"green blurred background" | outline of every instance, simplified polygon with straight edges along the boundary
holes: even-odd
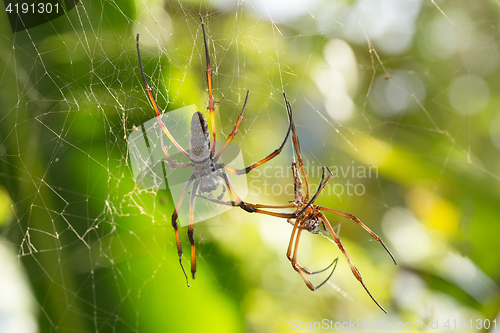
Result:
[[[67,15],[33,29],[13,34],[4,13],[0,31],[0,332],[287,332],[313,322],[341,323],[362,320],[383,325],[403,323],[423,323],[425,331],[430,321],[449,331],[491,331],[500,324],[499,297],[500,258],[497,254],[500,169],[500,102],[495,93],[499,88],[500,62],[500,4],[496,1],[343,0],[287,1],[102,1],[83,1]],[[134,181],[127,142],[131,129],[154,117],[141,81],[135,46],[135,34],[140,33],[144,68],[161,110],[168,112],[194,103],[200,111],[207,106],[204,52],[199,13],[205,19],[212,62],[215,100],[223,100],[216,108],[218,137],[226,138],[240,113],[247,88],[251,92],[245,115],[235,140],[249,165],[278,147],[288,126],[282,95],[285,91],[291,103],[311,184],[320,182],[318,166],[326,165],[338,172],[317,203],[356,215],[382,237],[399,262],[395,267],[381,246],[356,224],[335,215],[326,214],[373,295],[390,312],[386,316],[369,298],[334,244],[321,235],[303,234],[298,259],[312,270],[322,268],[338,256],[340,261],[328,284],[311,293],[285,257],[292,226],[283,219],[252,215],[236,208],[195,226],[198,261],[197,279],[187,289],[178,261],[170,218],[175,204],[167,190],[142,189]],[[248,202],[284,204],[294,197],[283,189],[293,180],[288,170],[293,157],[289,142],[281,155],[268,164],[267,172],[253,170],[248,176]],[[181,228],[185,267],[189,267],[187,228]],[[327,275],[311,278],[316,285]],[[373,331],[364,324],[358,331]],[[371,169],[371,176],[359,172]]]

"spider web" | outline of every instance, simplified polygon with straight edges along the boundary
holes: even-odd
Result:
[[[449,323],[451,329],[479,329],[477,319],[488,329],[498,315],[499,258],[492,255],[498,232],[500,122],[496,94],[499,59],[498,1],[379,0],[290,2],[232,1],[94,1],[82,1],[68,15],[31,29],[13,34],[6,18],[0,26],[0,332],[175,332],[216,330],[220,332],[275,332],[293,328],[293,323],[368,321],[375,323],[422,323],[426,329],[431,322]],[[212,65],[218,141],[223,141],[232,131],[249,89],[251,94],[235,140],[247,165],[265,157],[280,145],[288,127],[283,91],[291,105],[312,192],[321,180],[321,165],[329,166],[335,176],[319,197],[318,204],[354,214],[386,241],[399,263],[395,267],[381,246],[357,225],[333,215],[327,215],[371,293],[390,313],[386,317],[366,294],[330,237],[302,233],[298,260],[313,270],[324,267],[340,256],[334,274],[325,286],[311,294],[285,256],[292,227],[286,220],[252,214],[233,208],[195,226],[197,277],[188,289],[179,265],[171,219],[175,203],[168,189],[142,186],[134,176],[129,137],[155,116],[140,78],[135,41],[138,32],[144,71],[164,117],[188,106],[204,111],[208,103],[203,41],[199,13],[204,17]],[[293,199],[290,164],[295,158],[290,141],[280,155],[247,175],[248,202],[282,205]],[[179,140],[187,140],[190,115],[184,120],[167,123]],[[189,271],[190,256],[186,228],[180,228],[184,265]],[[315,285],[328,275],[310,277]],[[363,324],[358,330],[372,331]]]

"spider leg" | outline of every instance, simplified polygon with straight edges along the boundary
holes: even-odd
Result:
[[[162,130],[176,147],[182,153],[188,158],[190,158],[188,153],[181,147],[173,137],[161,120],[161,115],[158,107],[151,90],[147,82],[142,63],[141,58],[139,46],[139,34],[137,34],[136,39],[136,44],[139,63],[142,79],[144,84],[150,101],[155,111],[158,124]],[[162,149],[167,158],[169,165],[174,168],[180,168],[194,165],[192,163],[184,164],[180,164],[174,163],[168,153],[166,148],[163,143],[163,137],[164,136],[160,135]]]
[[[203,34],[204,43],[206,59],[206,65],[207,69],[206,70],[207,80],[209,95],[209,106],[206,108],[209,110],[212,127],[212,135],[213,139],[212,146],[210,153],[210,157],[212,157],[215,151],[216,134],[215,125],[215,112],[214,114],[215,102],[213,96],[213,90],[212,75],[210,63],[210,59],[208,49],[204,23],[203,18],[201,14],[199,15],[201,22]]]
[[[189,187],[194,180],[195,179],[194,175],[191,175],[182,191],[177,204],[172,215],[172,225],[174,229],[176,238],[176,242],[179,259],[179,262],[186,279],[187,286],[189,287],[188,279],[186,273],[182,264],[182,254],[183,252],[178,230],[178,225],[176,221],[178,217],[178,213],[182,204],[184,198],[187,192]],[[194,192],[193,190],[192,193]]]
[[[209,195],[202,194],[204,193],[198,190],[197,196],[199,196],[208,200],[212,199],[212,193],[207,194]]]
[[[299,214],[299,216],[311,205],[314,203],[317,198],[319,194],[324,188],[329,180],[331,179],[333,175],[331,171],[328,167],[322,166],[322,177],[319,185],[317,190],[312,198],[308,202],[308,203],[304,209]],[[325,167],[329,172],[330,173],[326,180],[325,179]]]
[[[226,205],[234,206],[238,206],[244,210],[251,213],[255,212],[274,216],[286,218],[294,218],[295,214],[291,213],[287,214],[288,213],[279,213],[264,211],[254,207],[254,205],[243,202],[239,197],[233,187],[228,177],[225,173],[221,173],[221,177],[223,178],[225,182],[230,195],[233,200],[229,201],[225,201],[210,199],[210,201],[221,204]]]
[[[321,192],[333,176],[333,174],[329,167],[326,167],[327,171],[328,169],[329,174],[327,178],[321,186],[320,189]],[[325,168],[325,166],[322,167]]]
[[[290,205],[276,206],[270,205],[254,204],[242,202],[247,208],[242,208],[248,212],[253,213],[259,213],[278,217],[292,219],[290,218],[295,218],[297,214],[293,213],[282,213],[266,211],[261,209],[262,208],[278,209],[281,208],[294,208],[296,205]],[[233,200],[229,201],[223,201],[219,199],[212,199],[201,195],[197,195],[197,196],[215,203],[228,206],[239,207],[241,208],[241,203],[239,203]]]
[[[318,210],[331,212],[341,216],[349,219],[359,224],[366,231],[376,240],[381,244],[390,256],[395,264],[397,264],[396,260],[395,258],[387,247],[382,240],[382,239],[363,223],[356,217],[350,214],[326,207],[320,206],[315,206],[315,209],[319,209]]]
[[[222,192],[217,198],[217,200],[221,200],[224,196],[226,192],[227,191],[226,186],[223,181],[222,181],[220,177],[218,177],[217,180],[220,184],[222,188]]]
[[[302,211],[298,213],[297,221],[303,221],[304,218],[301,218],[302,215],[309,206],[314,203],[319,194],[324,188],[329,180],[331,179],[333,175],[331,171],[328,167],[322,166],[322,178],[317,190],[315,194],[311,199],[306,206]],[[308,269],[296,262],[296,263],[301,269],[303,271],[307,274],[315,274],[327,270],[333,263],[326,268],[320,271],[316,272],[310,272]],[[329,175],[326,180],[324,180],[325,172],[325,167],[329,171]],[[292,261],[290,254],[291,249],[289,246],[289,251],[287,254],[288,260]],[[312,212],[311,214],[316,214],[316,205],[313,205]],[[318,234],[321,232],[318,230],[314,231],[309,231],[314,234]],[[325,223],[322,221],[323,229],[324,227],[326,231]],[[299,226],[298,235],[302,231]],[[296,243],[298,243],[299,236],[297,235]],[[299,246],[296,244],[295,250]],[[325,280],[321,285],[327,281]],[[292,235],[296,232],[294,231]]]
[[[269,215],[277,217],[292,219],[291,218],[299,218],[314,202],[323,188],[324,186],[325,168],[323,165],[322,170],[322,178],[318,187],[318,189],[313,197],[299,212],[291,213],[282,213],[267,211],[259,208],[290,208],[297,207],[293,204],[280,206],[264,205],[247,203],[243,201],[238,197],[227,176],[225,173],[221,173],[221,176],[225,181],[230,194],[235,200],[228,201],[224,201],[212,199],[206,199],[215,203],[230,206],[238,206],[244,210],[250,213],[257,213]]]
[[[194,234],[193,222],[194,218],[194,207],[196,195],[196,191],[198,188],[200,181],[196,180],[193,185],[190,197],[189,217],[188,234],[188,238],[190,242],[191,248],[191,268],[192,278],[195,279],[196,267],[195,246],[195,242],[193,234]]]
[[[212,197],[212,192],[209,192],[208,195],[206,195],[201,191],[199,187],[198,187],[196,192],[196,196],[206,199],[210,200]],[[190,191],[189,193],[191,193]]]
[[[327,270],[333,265],[337,263],[338,259],[337,257],[336,259],[325,268],[320,270],[311,272],[311,271],[297,261],[296,260],[296,265],[305,273],[311,275],[321,273]],[[318,288],[317,286],[316,289]]]
[[[245,204],[253,208],[259,209],[260,208],[276,209],[287,208],[295,208],[296,206],[291,204],[289,205],[275,205],[277,206],[272,205],[254,204],[249,203],[245,202]],[[217,202],[219,201],[215,202],[221,204],[225,205],[238,206],[238,205],[236,202],[232,201],[223,201]],[[297,214],[293,214],[294,216]]]
[[[293,122],[292,125],[292,137],[294,145],[298,160],[298,164],[303,176],[305,184],[306,192],[305,201],[309,200],[310,192],[310,190],[307,177],[305,171],[301,154],[299,140],[295,130],[295,126]],[[287,109],[290,114],[292,113],[292,109],[291,105],[287,99],[286,95],[284,92],[283,94],[286,106]]]
[[[320,272],[326,271],[329,267],[330,268],[333,264],[334,266],[331,272],[327,278],[317,286],[316,285],[316,289],[320,288],[323,285],[330,279],[333,274],[333,273],[335,270],[338,262],[338,258],[336,258],[328,267],[321,271]]]
[[[285,137],[280,147],[266,157],[259,161],[249,166],[244,169],[235,169],[226,165],[225,163],[216,164],[216,169],[223,168],[230,172],[234,174],[240,175],[241,174],[245,174],[249,172],[256,167],[267,162],[275,157],[280,154],[290,134],[293,124],[293,120],[291,108],[287,108],[287,112],[289,117],[289,126]]]
[[[248,99],[250,91],[251,90],[247,90],[247,92],[244,104],[242,110],[232,131],[226,140],[223,146],[213,160],[215,164],[219,158],[228,145],[232,140],[236,134],[239,126],[243,118],[244,113],[245,109]]]
[[[322,213],[318,211],[318,216],[326,225],[333,239],[341,251],[344,255],[353,273],[356,278],[362,285],[365,290],[371,298],[379,307],[382,311],[387,312],[376,300],[365,285],[359,272],[352,262],[344,249],[343,245],[331,226],[327,218]]]
[[[298,219],[294,225],[287,252],[287,257],[291,262],[293,269],[298,272],[304,281],[311,291],[314,291],[319,288],[327,282],[330,278],[335,270],[339,258],[334,259],[332,263],[325,268],[321,270],[312,272],[306,268],[297,261],[297,255],[300,236],[302,229],[298,226],[302,220]],[[329,269],[329,268],[334,265],[334,267],[328,277],[322,282],[317,286],[313,286],[311,282],[307,278],[304,274],[312,275],[316,274],[321,273]],[[294,239],[296,233],[295,244],[294,243]],[[291,255],[293,247],[293,257]]]
[[[299,225],[301,221],[300,219],[296,219],[295,223],[293,225],[292,233],[290,238],[289,245],[287,251],[287,257],[292,263],[293,261],[293,259],[291,255],[293,247],[295,235],[297,231]]]
[[[300,169],[304,179],[306,191],[306,195],[304,199],[305,201],[309,200],[310,193],[310,189],[307,177],[305,171],[302,156],[301,156],[299,140],[295,130],[295,126],[292,120],[292,137],[294,145],[295,150],[297,155],[298,163]],[[291,105],[287,99],[286,95],[287,94],[283,93],[285,101],[286,106],[289,114],[292,114],[292,109]],[[332,178],[333,174],[330,169],[326,167],[329,172],[329,175],[327,179],[323,184],[320,191],[324,188],[331,178]]]

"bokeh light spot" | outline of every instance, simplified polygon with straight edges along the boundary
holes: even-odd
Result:
[[[452,83],[448,93],[449,101],[454,110],[463,115],[474,115],[484,110],[488,103],[490,93],[488,84],[479,76],[471,74],[467,74],[457,77]]]

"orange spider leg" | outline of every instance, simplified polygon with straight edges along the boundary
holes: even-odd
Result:
[[[187,285],[189,286],[187,275],[182,264],[182,254],[183,252],[178,230],[178,226],[176,221],[178,217],[178,213],[180,210],[181,205],[190,185],[195,179],[195,178],[192,174],[191,176],[188,180],[182,191],[177,204],[172,215],[172,225],[174,229],[175,233],[177,249],[178,250],[179,262],[183,272],[185,276]]]
[[[190,199],[189,214],[188,237],[191,247],[191,268],[192,278],[195,279],[196,267],[195,247],[194,232],[193,224],[194,216],[194,207],[196,195],[195,194],[198,188],[200,181],[196,180],[193,185],[191,192]]]
[[[376,240],[381,244],[390,256],[395,264],[397,264],[396,260],[395,258],[387,247],[379,236],[363,223],[356,217],[351,214],[346,213],[333,209],[327,207],[319,206],[315,206],[315,209],[325,211],[331,212],[341,216],[349,219],[357,223],[364,229]]]
[[[317,215],[322,221],[327,228],[333,239],[341,251],[344,255],[353,273],[357,280],[361,283],[365,290],[371,298],[379,307],[383,311],[387,314],[387,312],[378,302],[369,291],[362,279],[361,275],[348,256],[342,243],[334,231],[331,225],[326,217],[322,213],[318,211]]]
[[[257,208],[258,205],[247,204],[240,199],[233,187],[227,175],[222,172],[222,176],[227,187],[230,195],[233,200],[229,201],[223,201],[215,199],[207,198],[203,198],[215,203],[221,204],[229,206],[238,206],[248,212],[254,212],[274,216],[279,217],[283,217],[292,218],[296,215],[292,213],[286,214],[288,213],[280,213],[272,212],[261,210]]]
[[[245,174],[251,171],[251,170],[268,161],[280,154],[289,136],[292,129],[293,123],[293,119],[292,112],[291,108],[287,108],[287,111],[289,119],[289,126],[285,137],[280,147],[266,157],[259,161],[249,166],[244,169],[237,169],[230,167],[223,163],[217,164],[217,169],[222,168],[234,174],[240,175],[241,174]]]
[[[244,104],[241,112],[233,129],[233,130],[226,140],[223,146],[218,153],[214,159],[214,163],[217,161],[228,145],[232,140],[236,134],[239,126],[243,118],[244,113],[248,99],[250,91],[251,90],[247,90],[247,92]]]
[[[177,142],[173,137],[164,124],[161,119],[161,115],[159,109],[152,93],[152,91],[147,82],[142,63],[139,46],[139,34],[137,34],[136,39],[136,44],[138,57],[142,79],[146,89],[148,97],[155,111],[158,124],[162,130],[182,154],[189,158],[188,154]],[[171,166],[174,168],[180,168],[190,166],[192,166],[192,163],[184,164],[178,164],[173,162],[166,148],[163,143],[163,136],[160,134],[161,145],[162,149],[166,156],[169,164]]]
[[[281,206],[277,206],[254,204],[250,204],[242,201],[237,195],[229,180],[228,176],[222,172],[222,176],[229,190],[229,194],[235,199],[231,201],[223,201],[209,198],[205,198],[205,199],[215,203],[234,206],[238,206],[248,212],[253,213],[254,212],[283,218],[297,218],[303,214],[314,202],[318,196],[323,185],[325,176],[325,168],[323,165],[322,170],[322,178],[318,187],[318,189],[313,197],[299,212],[291,213],[281,213],[265,211],[258,208],[288,208],[297,207],[294,204]]]
[[[245,174],[249,172],[256,167],[270,160],[280,154],[285,144],[290,132],[291,126],[291,124],[289,128],[289,129],[284,141],[283,142],[280,147],[263,159],[249,166],[244,169],[236,169],[229,166],[223,163],[217,164],[218,167],[221,167],[230,172],[238,175]]]
[[[291,262],[292,266],[300,275],[310,290],[314,291],[319,288],[327,282],[330,278],[335,270],[338,259],[337,257],[330,265],[323,269],[318,271],[312,272],[300,264],[297,260],[297,254],[300,236],[303,229],[300,228],[301,219],[297,219],[294,225],[287,252],[287,257]],[[329,269],[333,265],[335,265],[328,277],[316,287],[310,282],[304,274],[312,275],[316,274],[321,273]],[[296,233],[295,243],[293,246],[295,234]],[[291,256],[292,248],[293,247],[293,257]]]

